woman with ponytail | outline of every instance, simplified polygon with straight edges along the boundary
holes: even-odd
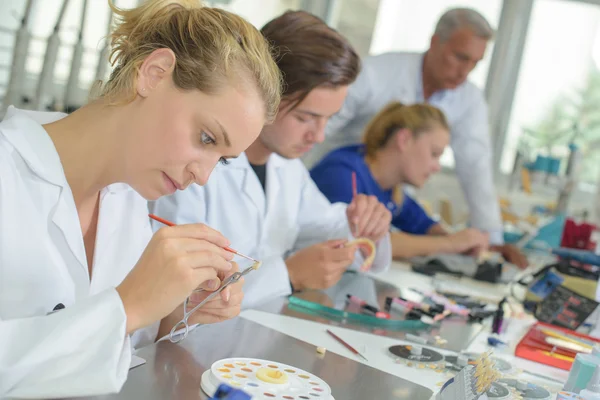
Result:
[[[363,144],[344,147],[331,152],[311,170],[311,176],[319,188],[331,202],[348,202],[352,201],[352,173],[356,174],[357,192],[375,196],[392,211],[392,224],[397,230],[391,234],[393,258],[400,259],[439,253],[478,253],[488,247],[488,235],[475,229],[468,229],[449,235],[440,224],[430,218],[412,198],[403,193],[399,201],[393,197],[393,189],[406,183],[420,188],[432,174],[440,170],[439,159],[449,142],[449,130],[445,115],[438,109],[428,104],[417,104],[406,106],[397,101],[388,105],[373,118],[367,126],[363,138]]]
[[[193,183],[204,185],[217,162],[240,155],[257,137],[265,125],[274,119],[280,102],[281,78],[268,44],[259,31],[242,18],[220,9],[204,7],[195,0],[149,0],[133,10],[122,10],[109,3],[118,19],[111,37],[113,72],[92,101],[70,115],[9,109],[0,126],[0,349],[0,398],[51,398],[97,395],[119,391],[127,377],[132,349],[154,341],[167,334],[182,316],[181,305],[197,286],[212,290],[237,269],[231,253],[222,249],[230,243],[222,234],[202,224],[165,227],[152,235],[146,202],[182,189]],[[238,314],[243,296],[240,283],[229,287],[195,314],[190,323],[214,323]]]

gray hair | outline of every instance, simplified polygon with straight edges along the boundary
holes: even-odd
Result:
[[[470,8],[454,8],[445,12],[440,18],[436,26],[434,34],[440,37],[441,41],[446,42],[457,29],[467,27],[472,30],[475,35],[486,40],[490,40],[494,34],[494,30],[485,18],[478,12]]]

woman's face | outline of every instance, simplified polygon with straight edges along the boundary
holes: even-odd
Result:
[[[204,185],[219,160],[236,157],[248,148],[251,143],[258,137],[265,123],[265,105],[255,89],[249,85],[241,85],[227,84],[215,94],[206,94],[197,90],[183,91],[175,87],[171,78],[167,76],[154,86],[148,94],[144,95],[148,90],[143,87],[137,91],[142,93],[134,103],[131,117],[135,127],[135,132],[124,132],[125,142],[124,146],[128,154],[127,173],[126,182],[146,199],[153,200],[183,189],[192,183]]]
[[[416,136],[407,130],[407,136],[401,145],[400,169],[401,169],[404,182],[419,188],[424,185],[430,176],[440,170],[440,158],[449,142],[449,132],[445,129],[441,127],[435,127]]]

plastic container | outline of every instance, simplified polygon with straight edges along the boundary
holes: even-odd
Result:
[[[597,365],[594,371],[593,375],[591,379],[588,383],[585,389],[581,390],[579,394],[584,400],[600,400],[600,365]]]
[[[588,384],[592,378],[595,370],[600,363],[600,346],[593,346],[591,354],[578,353],[575,358],[566,383],[563,388],[564,391],[578,393],[587,387]]]

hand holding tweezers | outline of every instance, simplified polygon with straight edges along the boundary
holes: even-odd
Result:
[[[231,284],[238,282],[240,278],[246,275],[260,266],[260,262],[257,261],[241,272],[236,272],[223,281],[220,287],[209,295],[202,301],[189,311],[186,310],[190,299],[190,297],[186,298],[183,305],[184,315],[183,319],[176,324],[172,329],[169,335],[169,340],[173,343],[179,342],[186,338],[189,332],[189,327],[188,320],[191,315],[205,304],[211,300],[227,287]],[[205,289],[195,289],[194,293],[202,292]],[[184,331],[176,334],[179,329],[184,329]]]

